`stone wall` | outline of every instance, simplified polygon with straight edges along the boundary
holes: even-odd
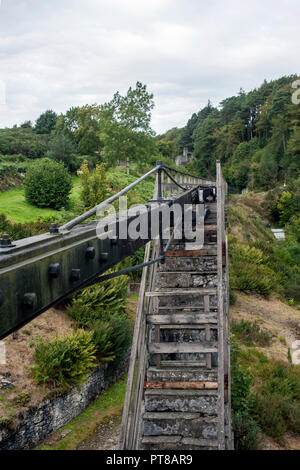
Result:
[[[27,410],[24,414],[19,416],[19,422],[14,430],[0,428],[0,450],[19,450],[31,448],[42,441],[79,414],[94,400],[113,383],[120,378],[120,374],[128,369],[129,355],[122,365],[116,369],[112,370],[109,365],[102,365],[95,370],[89,377],[85,383],[78,387],[74,387],[63,395],[50,398],[44,400],[39,404]]]

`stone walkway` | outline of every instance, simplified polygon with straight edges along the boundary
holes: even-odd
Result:
[[[119,416],[111,416],[105,424],[101,423],[98,427],[94,434],[93,434],[82,443],[76,450],[118,450],[119,437],[121,425],[121,415]]]

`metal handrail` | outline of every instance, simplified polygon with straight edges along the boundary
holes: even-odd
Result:
[[[201,180],[198,176],[188,174],[174,168],[170,167],[166,165],[161,161],[157,161],[156,167],[152,169],[132,183],[114,195],[77,217],[68,222],[59,228],[59,232],[62,233],[68,231],[75,226],[80,223],[95,215],[100,209],[104,209],[107,205],[112,203],[125,194],[152,174],[156,172],[160,173],[164,171],[170,179],[182,189],[187,190],[180,185],[166,172],[165,168],[187,176],[189,176]],[[161,183],[158,189],[158,195],[162,194],[161,193]]]
[[[161,168],[161,165],[157,165],[157,166],[132,183],[116,194],[107,199],[96,206],[67,223],[58,229],[61,232],[69,230],[78,224],[96,214],[98,210],[105,208],[109,204],[110,204],[126,193],[130,190],[149,176],[157,171]]]

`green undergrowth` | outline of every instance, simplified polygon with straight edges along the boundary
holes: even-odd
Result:
[[[233,320],[231,322],[231,331],[236,337],[242,343],[247,346],[254,346],[254,345],[263,347],[265,346],[269,346],[272,342],[273,335],[267,330],[261,327],[257,321],[251,322],[252,321],[243,320],[239,321]]]
[[[260,215],[263,203],[257,200],[255,210],[255,197],[251,194],[248,198],[239,196],[232,196],[228,209],[228,217],[229,233],[228,238],[230,265],[230,283],[231,289],[239,290],[246,293],[256,293],[268,298],[272,294],[276,294],[287,300],[293,299],[300,300],[299,286],[300,280],[300,269],[299,265],[300,253],[299,245],[292,247],[284,242],[276,241],[269,227],[265,227],[267,223]]]
[[[232,395],[233,423],[235,431],[235,448],[239,450],[249,450],[262,448],[264,435],[272,438],[280,445],[285,446],[285,432],[291,432],[296,435],[300,435],[300,366],[272,359],[268,359],[266,355],[254,348],[246,348],[239,346],[234,338],[232,345]]]
[[[74,450],[86,439],[95,432],[100,423],[106,422],[109,417],[121,414],[126,390],[127,376],[118,382],[114,384],[106,391],[102,394],[82,413],[72,420],[66,425],[53,434],[46,442],[38,446],[35,450]],[[66,436],[67,437],[60,438],[63,431],[68,431],[71,430]]]

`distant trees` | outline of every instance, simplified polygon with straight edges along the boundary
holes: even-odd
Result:
[[[52,159],[63,163],[67,166],[70,171],[75,171],[78,167],[76,163],[76,155],[78,154],[78,150],[76,145],[71,139],[71,138],[66,135],[62,134],[54,134],[52,138],[51,138],[49,142],[47,156]]]
[[[137,82],[134,90],[131,86],[124,97],[118,92],[114,95],[112,100],[106,103],[100,107],[100,129],[99,136],[102,143],[102,153],[106,161],[110,163],[115,163],[120,160],[127,161],[127,170],[129,173],[129,160],[142,162],[151,155],[151,151],[153,147],[153,142],[154,133],[150,126],[151,116],[151,112],[154,106],[153,96],[141,82]]]
[[[56,133],[65,135],[74,142],[78,148],[81,155],[91,155],[100,150],[99,128],[100,116],[100,106],[95,104],[91,105],[87,105],[80,107],[71,107],[64,115],[60,115],[57,121],[55,129]]]
[[[237,95],[224,99],[218,108],[213,107],[210,102],[197,113],[193,114],[181,132],[181,145],[187,145],[197,158],[192,165],[204,176],[214,177],[215,167],[215,160],[220,159],[229,184],[240,190],[247,186],[252,189],[269,189],[278,183],[282,183],[288,178],[296,178],[300,169],[300,106],[292,104],[291,97],[293,90],[290,85],[297,77],[293,75],[269,82],[265,81],[260,87],[247,93],[242,88]]]
[[[58,118],[57,114],[53,111],[51,110],[47,110],[39,116],[39,117],[36,121],[36,123],[34,129],[37,134],[51,134],[52,131],[55,127]]]

